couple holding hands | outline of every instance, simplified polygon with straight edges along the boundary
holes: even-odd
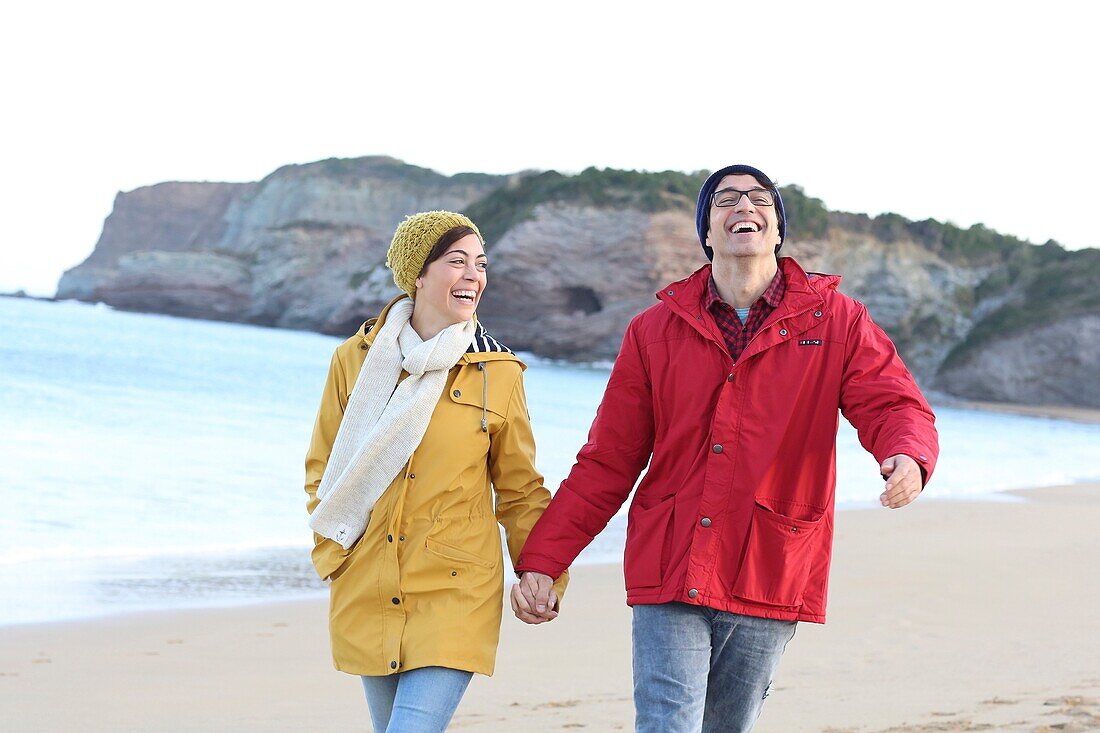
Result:
[[[783,202],[775,182],[754,167],[736,164],[711,173],[698,195],[696,218],[700,244],[710,264],[657,292],[658,302],[630,321],[588,439],[552,500],[535,465],[535,445],[522,382],[523,363],[474,317],[488,280],[485,244],[474,223],[460,214],[436,211],[409,216],[396,230],[386,260],[402,293],[335,350],[306,460],[306,488],[317,572],[330,583],[332,651],[337,669],[361,676],[375,731],[426,733],[445,730],[474,673],[492,675],[502,613],[503,561],[498,524],[503,526],[517,579],[508,596],[515,615],[529,624],[556,618],[571,563],[620,509],[646,466],[629,508],[624,567],[628,603],[633,609],[634,700],[637,732],[684,733],[752,730],[797,621],[823,623],[832,543],[838,411],[852,423],[887,481],[879,502],[897,509],[916,499],[934,469],[939,447],[933,413],[890,341],[861,304],[837,291],[839,276],[805,272],[791,257],[778,257],[787,233]]]

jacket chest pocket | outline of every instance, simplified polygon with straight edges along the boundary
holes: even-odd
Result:
[[[820,545],[816,537],[822,521],[822,516],[812,520],[798,519],[774,512],[763,504],[755,503],[740,570],[732,589],[732,594],[742,599],[762,604],[792,608],[801,606],[805,587],[813,561]]]
[[[477,370],[470,375],[460,374],[447,388],[445,399],[451,408],[450,414],[456,418],[456,426],[465,429],[467,422],[473,429],[484,432],[494,432],[505,418],[507,405],[503,404],[498,390],[490,387],[482,381],[481,371]]]

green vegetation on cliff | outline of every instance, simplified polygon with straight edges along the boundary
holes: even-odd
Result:
[[[547,202],[599,208],[624,208],[652,213],[669,210],[683,210],[693,213],[699,190],[708,175],[706,170],[688,174],[674,171],[648,172],[629,170],[588,168],[576,175],[564,175],[556,171],[529,174],[497,190],[470,206],[467,213],[479,226],[490,245],[514,226],[531,218],[534,207]],[[792,236],[811,237],[824,235],[828,226],[827,211],[820,200],[806,196],[799,186],[785,186],[780,189],[784,199]]]
[[[941,366],[940,372],[961,365],[990,342],[1010,337],[1058,320],[1100,311],[1100,249],[1066,251],[1053,241],[1041,246],[1026,245],[1010,255],[1004,267],[996,270],[978,288],[979,297],[1005,296],[1005,302],[975,324],[966,338],[952,349]]]
[[[792,241],[822,237],[826,234],[829,224],[828,212],[821,200],[806,195],[800,186],[794,185],[780,187],[787,219],[788,238]]]
[[[863,214],[851,214],[843,212],[830,212],[829,217],[834,226],[867,233],[886,243],[913,241],[952,263],[968,266],[991,265],[1006,262],[1021,248],[1034,246],[1013,236],[999,234],[981,224],[976,224],[966,229],[932,219],[913,221],[894,213],[885,213],[873,218]]]
[[[448,183],[488,186],[500,185],[507,176],[478,173],[459,173],[449,177],[430,169],[408,164],[398,159],[385,156],[368,156],[357,158],[330,158],[306,164],[294,164],[281,167],[267,176],[264,180],[279,176],[298,175],[322,176],[343,179],[373,178],[382,180],[406,182],[418,186],[427,186]]]
[[[624,208],[650,212],[678,209],[691,210],[705,173],[687,174],[670,171],[652,173],[610,169],[589,168],[576,175],[566,175],[553,171],[529,174],[500,188],[471,205],[466,212],[478,225],[490,246],[501,238],[510,228],[530,218],[536,206],[547,202],[599,208]]]

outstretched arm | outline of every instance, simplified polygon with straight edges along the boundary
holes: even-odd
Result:
[[[937,432],[934,425],[935,417],[911,374],[903,363],[889,337],[872,321],[863,305],[859,304],[859,309],[848,334],[840,403],[842,413],[856,429],[861,443],[880,463],[880,472],[888,483],[879,501],[890,508],[899,508],[912,502],[932,475],[939,452]]]

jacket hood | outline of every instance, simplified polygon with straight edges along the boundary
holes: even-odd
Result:
[[[476,326],[474,340],[460,359],[458,363],[474,363],[496,361],[513,361],[519,364],[522,369],[526,370],[526,365],[514,352],[491,335],[478,320],[475,313],[474,319]],[[356,335],[362,344],[371,346],[378,330],[385,321],[392,307],[401,300],[410,298],[407,294],[401,294],[389,302],[377,317],[370,319],[362,324]]]

